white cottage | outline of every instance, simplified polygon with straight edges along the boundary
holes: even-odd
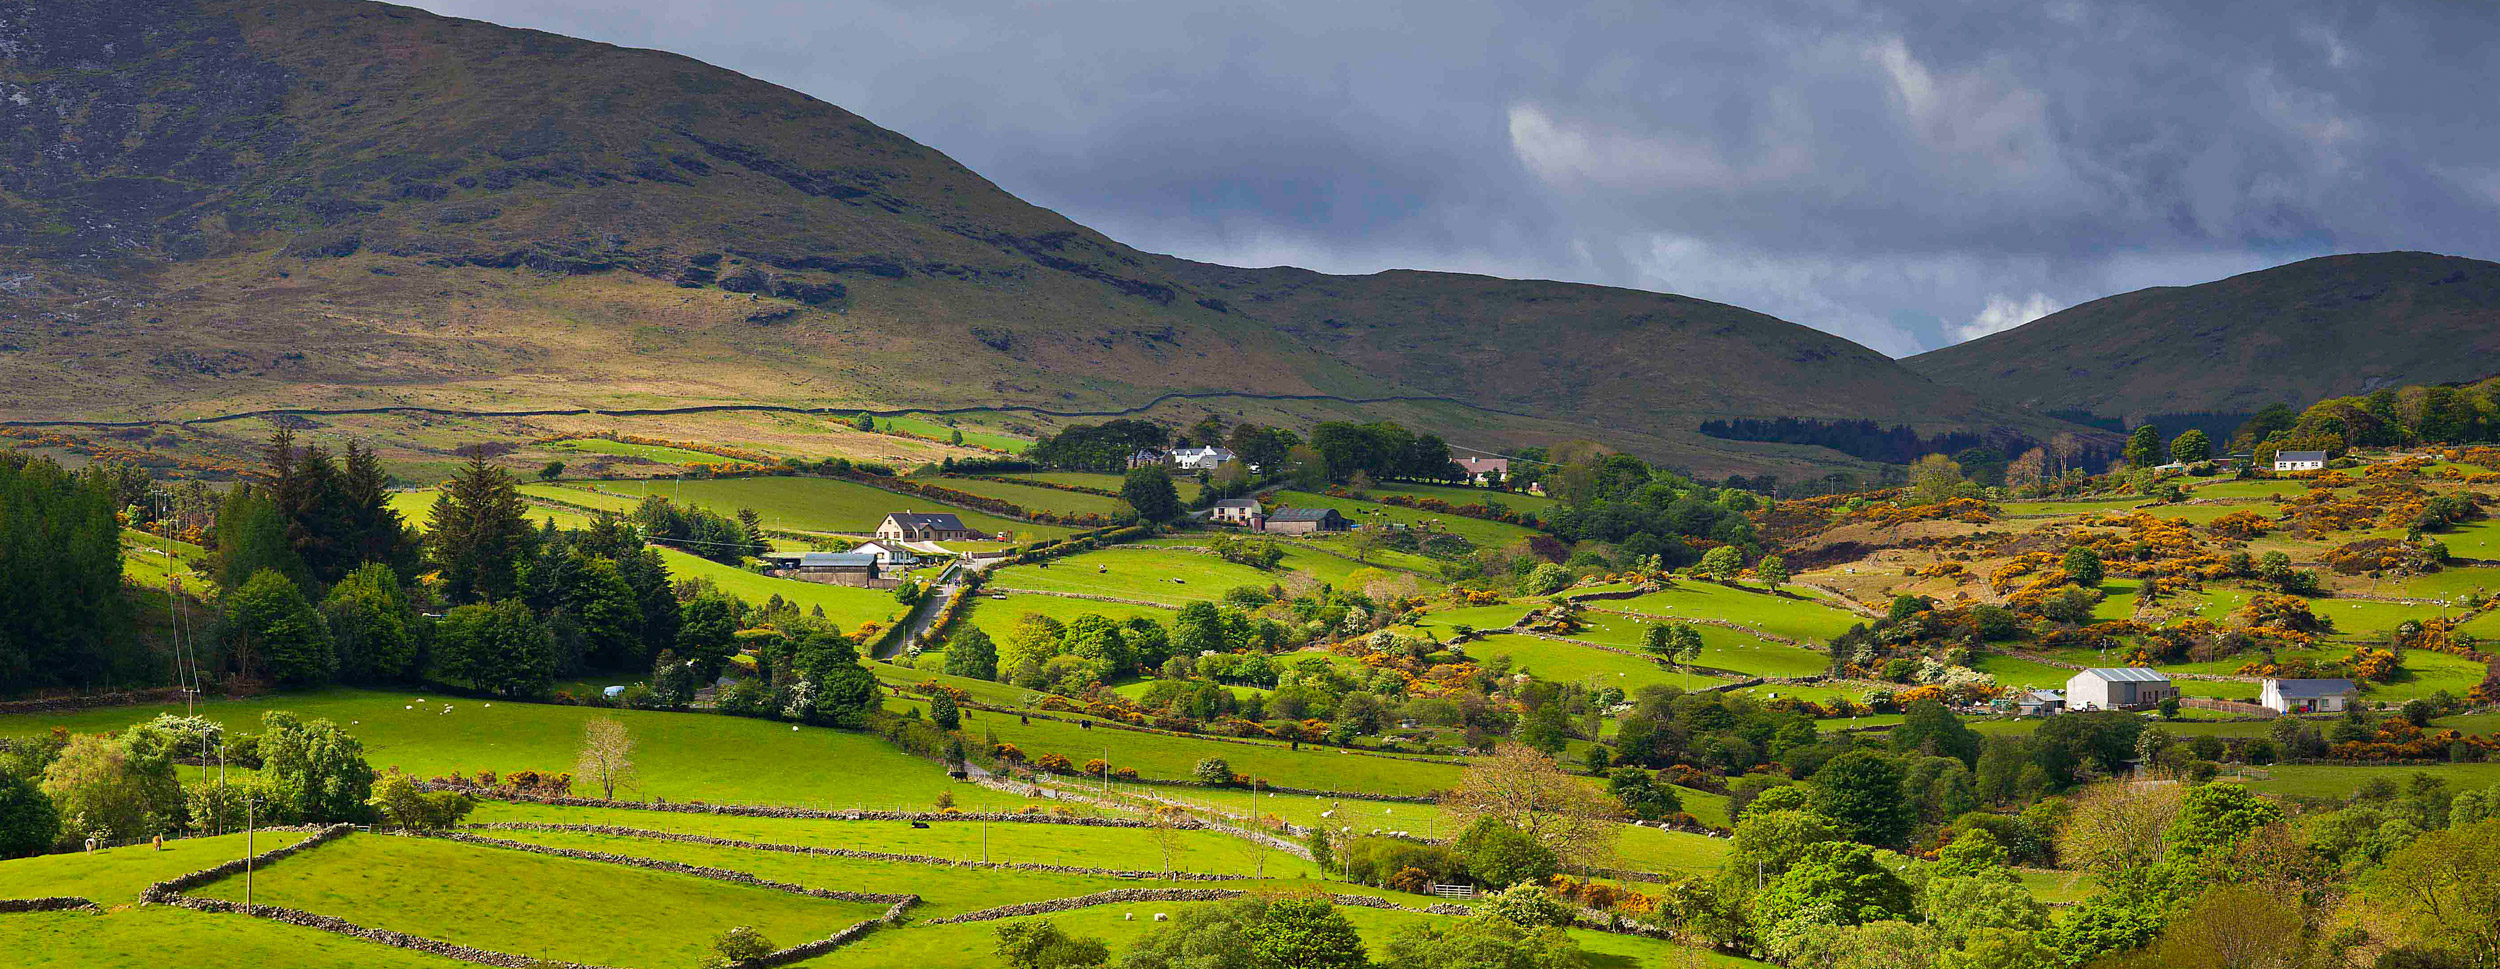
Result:
[[[2262,682],[2259,704],[2282,714],[2311,713],[2339,713],[2345,710],[2358,695],[2357,685],[2347,679],[2270,679]]]
[[[2291,472],[2324,470],[2327,462],[2327,451],[2295,451],[2286,450],[2277,452],[2272,470],[2279,472]]]

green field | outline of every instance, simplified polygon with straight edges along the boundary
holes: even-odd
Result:
[[[1628,693],[1653,683],[1687,684],[1686,674],[1646,660],[1562,642],[1520,635],[1491,635],[1466,645],[1467,655],[1487,664],[1496,657],[1509,656],[1512,670],[1529,673],[1543,680],[1619,687]],[[1704,675],[1690,679],[1693,686],[1705,686],[1725,680]]]
[[[1438,529],[1464,537],[1480,547],[1501,547],[1539,533],[1520,526],[1423,511],[1348,498],[1335,498],[1315,493],[1288,490],[1279,492],[1266,502],[1271,507],[1335,508],[1357,525],[1389,523],[1411,525],[1437,522]]]
[[[1592,610],[1611,610],[1662,619],[1707,618],[1734,621],[1771,634],[1816,644],[1825,644],[1865,620],[1855,614],[1810,600],[1782,598],[1733,588],[1705,581],[1687,580],[1663,591],[1631,599],[1588,603]]]
[[[1218,599],[1229,589],[1247,585],[1263,588],[1289,580],[1287,570],[1265,571],[1230,563],[1207,553],[1147,548],[1114,548],[1088,552],[1043,563],[1002,567],[991,571],[989,585],[997,589],[1079,593],[1179,606]]]
[[[640,969],[678,969],[704,957],[714,936],[733,926],[750,925],[781,946],[814,939],[883,913],[884,905],[818,899],[776,890],[631,867],[540,855],[521,851],[384,835],[352,835],[267,866],[255,874],[252,901],[338,917],[349,921],[513,954]],[[193,890],[199,896],[241,901],[244,880],[236,876]]]
[[[430,527],[432,508],[440,492],[432,489],[391,492],[388,505],[400,514],[405,523],[422,531]],[[534,502],[526,508],[526,517],[534,524],[553,520],[558,527],[572,529],[587,528],[591,523],[590,515],[573,509]],[[523,486],[524,498],[531,497],[530,486]],[[632,511],[629,504],[616,510],[621,513]],[[595,504],[607,504],[603,502],[584,502]]]
[[[2062,689],[2064,683],[2074,675],[2073,671],[2017,657],[2000,654],[1988,654],[1973,659],[1973,668],[1994,676],[1999,684],[2004,686],[2045,689]]]
[[[1512,510],[1542,515],[1560,506],[1562,502],[1542,496],[1472,487],[1429,485],[1403,482],[1373,485],[1369,492],[1376,495],[1400,495],[1417,498],[1438,498],[1456,506],[1475,504],[1497,503]]]
[[[1002,646],[1020,618],[1029,613],[1041,614],[1065,623],[1083,615],[1096,614],[1122,620],[1132,616],[1144,616],[1169,624],[1174,614],[1171,609],[1054,596],[1010,593],[991,593],[985,590],[978,599],[972,602],[957,623],[968,623],[983,630]],[[1001,594],[1005,595],[1004,599],[994,597]]]
[[[1064,471],[1047,472],[1023,472],[1006,474],[999,477],[1037,481],[1095,489],[1115,493],[1120,490],[1125,480],[1123,475],[1107,473]],[[1183,502],[1195,500],[1202,488],[1195,477],[1174,477],[1173,482]]]
[[[634,458],[665,464],[720,464],[736,460],[718,455],[675,447],[631,443],[600,438],[578,438],[554,442],[540,446],[549,451]]]
[[[1165,861],[1158,846],[1138,831],[1035,823],[932,822],[915,830],[907,822],[764,818],[488,802],[471,819],[478,822],[522,821],[557,824],[589,824],[694,834],[752,842],[908,854],[956,860],[1031,863],[1151,871],[1162,871]],[[1182,831],[1170,863],[1173,871],[1255,875],[1262,863],[1236,838],[1211,831]],[[1263,860],[1267,876],[1299,878],[1311,873],[1308,861],[1278,854]],[[560,840],[603,837],[568,833],[505,831],[490,836],[569,847],[585,846]],[[661,853],[666,841],[628,838],[602,850],[649,857],[680,857]],[[913,888],[851,887],[838,880],[822,882],[791,878],[812,887],[927,893]],[[908,866],[886,872],[886,878],[907,878],[942,870],[926,866]],[[786,853],[718,848],[753,859],[806,857]],[[720,865],[773,878],[753,862]],[[840,869],[857,873],[870,863],[849,861]],[[1082,813],[1099,816],[1110,812],[1085,807]],[[1060,893],[1082,894],[1100,887]]]
[[[964,424],[949,425],[940,420],[906,415],[897,417],[878,417],[874,419],[880,431],[899,432],[944,443],[951,440],[952,434],[960,431],[965,445],[1019,454],[1034,443],[1029,439]]]
[[[992,734],[1035,758],[1046,752],[1059,753],[1078,763],[1101,757],[1116,767],[1134,767],[1146,778],[1187,780],[1200,759],[1214,756],[1226,760],[1235,772],[1281,785],[1313,789],[1418,795],[1445,790],[1457,782],[1458,766],[1349,753],[1341,749],[1308,744],[1296,752],[1283,742],[1233,743],[1128,730],[1084,729],[1075,723],[1036,719],[1024,724],[1002,714],[984,713],[965,721],[964,732],[978,737]],[[925,704],[915,699],[888,699],[887,710],[920,709],[925,716]]]
[[[809,804],[825,808],[876,807],[925,808],[943,791],[965,804],[1021,806],[1024,799],[948,779],[938,764],[904,755],[873,735],[726,716],[607,709],[336,689],[317,692],[206,702],[200,712],[239,730],[257,731],[260,712],[274,708],[335,721],[364,743],[367,759],[380,771],[396,765],[421,776],[529,769],[551,772],[570,770],[587,719],[613,716],[636,738],[640,780],[633,796],[735,803]],[[79,733],[113,730],[183,708],[180,704],[87,710],[67,715],[0,715],[0,737],[41,735],[57,724]]]
[[[2445,764],[2420,766],[2373,766],[2287,765],[2262,768],[2268,776],[2262,779],[2252,777],[2245,782],[2252,789],[2264,793],[2318,797],[2347,797],[2365,783],[2378,778],[2388,778],[2402,784],[2415,773],[2425,773],[2447,780],[2452,791],[2487,788],[2500,783],[2500,762],[2469,764]]]
[[[2134,616],[2138,605],[2141,583],[2134,579],[2112,578],[2102,582],[2100,588],[2105,594],[2103,601],[2096,605],[2092,613],[2094,618],[2105,621],[2127,620]]]
[[[263,832],[250,837],[251,853],[245,850],[247,838],[242,834],[169,840],[161,851],[143,843],[90,853],[70,853],[0,861],[0,899],[69,895],[87,898],[107,908],[135,903],[141,891],[151,884],[258,852],[289,845],[309,835],[293,832]]]
[[[1512,603],[1500,605],[1464,607],[1442,607],[1423,614],[1414,624],[1417,628],[1429,628],[1446,638],[1457,625],[1465,625],[1480,629],[1500,629],[1514,625],[1538,606],[1530,603]]]
[[[1829,669],[1830,659],[1827,653],[1790,646],[1719,626],[1694,623],[1706,647],[1697,663],[1702,666],[1724,669],[1748,675],[1787,677],[1819,674]],[[1624,615],[1591,611],[1583,614],[1588,626],[1573,637],[1625,648],[1640,648],[1652,623]]]
[[[658,549],[674,579],[707,578],[721,590],[760,606],[776,595],[800,606],[803,611],[821,607],[829,620],[846,633],[865,623],[873,622],[882,627],[891,625],[907,612],[891,592],[772,577],[721,564],[670,548]]]
[[[284,966],[288,969],[458,969],[472,964],[248,916],[202,913],[162,906],[146,906],[97,915],[79,912],[24,913],[0,916],[0,949],[14,969],[153,969],[186,964],[238,967]]]
[[[2452,566],[2437,572],[2381,581],[2375,584],[2378,595],[2428,599],[2462,599],[2466,594],[2479,592],[2487,596],[2500,593],[2500,567],[2476,566]],[[2441,610],[2433,606],[2419,607],[2427,614],[2439,614]]]
[[[124,527],[121,534],[123,557],[123,576],[126,583],[138,587],[159,590],[169,590],[172,578],[179,576],[187,590],[195,594],[206,594],[206,580],[191,569],[189,560],[207,555],[203,548],[178,541],[171,541],[151,534]]]
[[[2195,498],[2267,498],[2297,496],[2310,491],[2306,482],[2283,480],[2217,480],[2191,487],[2188,492]]]
[[[2019,501],[1998,503],[2000,510],[2008,517],[2060,516],[2123,510],[2141,502],[2140,498],[2130,498],[2069,501]]]
[[[534,484],[522,486],[525,495],[626,512],[631,511],[647,493],[730,516],[745,507],[757,511],[768,528],[859,534],[871,533],[888,514],[901,511],[952,512],[976,532],[1013,532],[1019,542],[1067,535],[1072,529],[1024,523],[881,490],[847,480],[804,477],[754,477],[704,480],[651,480],[632,482],[567,482],[554,485]]]
[[[994,953],[996,922],[942,925],[919,925],[876,933],[834,954],[797,965],[849,969],[926,969],[936,966],[988,969],[1005,965]],[[1590,969],[1630,969],[1647,966],[1707,967],[1760,966],[1764,964],[1697,950],[1682,950],[1669,942],[1576,929],[1568,933],[1587,955]],[[1100,906],[1052,915],[1049,919],[1069,934],[1106,939],[1115,959],[1154,925],[1153,914],[1178,914],[1197,902]],[[1404,926],[1436,916],[1344,906],[1342,910],[1376,956],[1385,941]],[[1391,898],[1419,908],[1434,899],[1392,893]],[[1344,886],[1331,885],[1331,891],[1347,892]]]
[[[2240,504],[2177,504],[2157,506],[2144,510],[2153,517],[2185,521],[2201,525],[2212,521],[2226,514],[2243,511],[2254,512],[2273,519],[2281,514],[2281,507],[2270,503],[2244,503]]]
[[[1095,514],[1108,518],[1129,512],[1128,504],[1121,499],[984,478],[940,477],[931,481],[935,486],[1011,502],[1030,511],[1047,511],[1060,514]]]

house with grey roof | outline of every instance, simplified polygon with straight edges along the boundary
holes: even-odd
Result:
[[[2049,716],[2064,712],[2065,706],[2065,696],[2056,690],[2029,690],[2014,701],[2015,712],[2021,716]]]
[[[2259,704],[2282,714],[2321,713],[2341,713],[2358,697],[2358,686],[2349,679],[2269,679],[2262,681]]]
[[[1237,459],[1236,453],[1219,446],[1177,448],[1170,453],[1170,461],[1176,469],[1186,471],[1213,471]]]
[[[2291,472],[2324,470],[2328,459],[2327,452],[2322,450],[2306,451],[2283,450],[2277,452],[2272,469],[2278,472]]]
[[[2177,698],[2180,694],[2165,674],[2147,668],[2126,667],[2122,668],[2093,668],[2082,670],[2069,679],[2064,692],[2067,710],[2077,712],[2091,710],[2142,710],[2152,708],[2164,700]]]
[[[1264,517],[1264,508],[1258,500],[1247,498],[1218,499],[1211,508],[1209,517],[1212,521],[1255,526],[1256,522]]]
[[[875,538],[898,542],[968,540],[988,537],[969,529],[954,513],[919,513],[907,511],[889,514],[875,531]]]

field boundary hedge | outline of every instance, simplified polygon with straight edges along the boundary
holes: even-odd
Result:
[[[592,834],[742,849],[875,861],[972,869],[1088,875],[1132,879],[1165,879],[1191,881],[1224,881],[1253,880],[1255,876],[1175,871],[1171,873],[1025,862],[987,862],[952,859],[935,856],[738,840],[703,835],[603,825],[526,822],[492,822],[463,825],[465,830],[534,831]],[[1176,825],[1180,828],[1203,829],[1203,824]]]

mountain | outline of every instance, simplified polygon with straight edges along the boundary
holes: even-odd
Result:
[[[1585,285],[1400,270],[1361,277],[1215,266],[1141,252],[1015,197],[945,156],[829,103],[692,60],[360,1],[0,0],[0,262],[0,381],[16,390],[2,417],[188,418],[270,406],[614,407],[723,402],[853,406],[1127,407],[1172,390],[1353,397],[1444,395],[1466,403],[1450,419],[1499,442],[1594,436],[1713,472],[1834,458],[1830,451],[1709,441],[1692,429],[1708,416],[1867,417],[1931,427],[2052,429],[2053,423],[1934,383],[1850,341],[1743,309],[1679,296]]]
[[[2205,413],[2246,414],[2278,401],[2300,407],[2325,397],[2363,393],[2382,386],[2468,381],[2500,373],[2500,264],[2418,251],[2326,256],[2192,286],[2151,288],[2095,300],[2000,333],[1908,358],[1902,363],[1942,383],[2050,412],[2080,411],[2133,422],[2157,414]]]

